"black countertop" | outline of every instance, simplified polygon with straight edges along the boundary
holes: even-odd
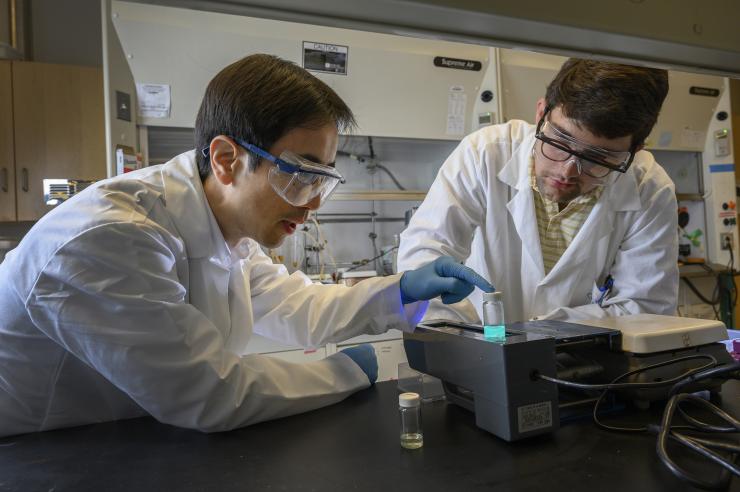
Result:
[[[189,491],[468,491],[485,490],[508,491],[676,491],[697,490],[676,478],[660,463],[655,451],[655,436],[616,434],[597,429],[588,418],[565,425],[554,434],[509,444],[475,427],[473,414],[442,401],[423,405],[424,448],[406,451],[399,446],[396,382],[386,382],[351,396],[342,403],[313,412],[224,433],[210,435],[160,424],[149,417],[0,439],[0,491],[132,490]],[[740,415],[740,383],[731,381],[723,387],[723,408]],[[740,490],[740,479],[734,479],[731,490]]]

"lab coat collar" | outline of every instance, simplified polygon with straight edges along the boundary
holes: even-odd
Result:
[[[207,201],[195,160],[195,151],[190,151],[177,156],[162,166],[162,170],[165,204],[176,227],[185,242],[189,258],[199,258],[210,257],[227,269],[232,263],[230,251]]]
[[[637,168],[642,162],[634,162],[628,171],[623,174],[617,173],[613,173],[612,182],[605,188],[602,198],[606,195],[607,201],[611,209],[616,212],[641,210],[641,202],[635,173]],[[635,157],[635,161],[644,153],[640,152]]]
[[[531,156],[535,141],[534,135],[533,131],[524,138],[513,152],[510,158],[505,164],[501,171],[497,175],[498,179],[510,186],[515,188],[519,191],[525,190],[530,187],[528,168],[529,158]]]
[[[510,199],[507,204],[507,208],[511,216],[518,234],[522,241],[523,249],[529,257],[538,279],[542,279],[545,275],[536,220],[532,220],[534,208],[532,193],[526,191],[530,189],[530,183],[528,169],[528,165],[534,143],[534,131],[520,141],[520,143],[496,177],[511,188],[515,188],[518,192],[509,194]]]

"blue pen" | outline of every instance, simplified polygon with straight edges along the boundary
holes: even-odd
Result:
[[[599,306],[602,306],[603,301],[606,299],[607,295],[611,292],[614,282],[612,275],[608,275],[605,280],[604,285],[598,288],[601,294],[596,302]]]

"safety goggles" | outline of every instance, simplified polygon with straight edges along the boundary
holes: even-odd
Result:
[[[279,196],[292,205],[300,207],[309,203],[317,197],[320,197],[320,203],[325,202],[338,185],[346,181],[334,167],[314,162],[287,150],[283,152],[277,157],[262,149],[250,143],[232,137],[237,144],[256,155],[274,164],[268,174],[268,181],[273,189]],[[208,150],[204,149],[204,156]]]
[[[544,156],[552,161],[561,162],[575,160],[580,174],[585,174],[591,177],[599,179],[605,178],[612,171],[626,173],[634,158],[634,148],[628,151],[613,151],[594,146],[581,142],[560,130],[546,119],[547,112],[539,123],[534,137],[542,142],[541,149]]]

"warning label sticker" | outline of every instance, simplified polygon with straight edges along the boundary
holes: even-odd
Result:
[[[517,408],[518,418],[518,429],[519,433],[529,432],[534,430],[552,427],[552,407],[550,401],[546,401],[522,406]]]
[[[347,75],[348,53],[348,46],[343,46],[324,43],[309,42],[303,41],[303,65],[305,69],[313,71],[342,75]]]

